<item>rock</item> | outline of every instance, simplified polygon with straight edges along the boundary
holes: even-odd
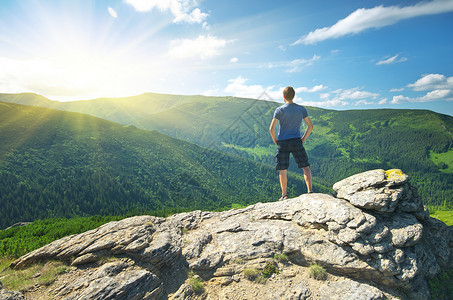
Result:
[[[379,186],[385,183],[385,171],[381,169],[369,171],[351,176],[338,182],[333,185],[333,189],[337,192],[337,197],[341,198],[345,195],[352,195],[367,188]]]
[[[417,212],[423,210],[420,199],[414,197],[414,190],[407,184],[408,180],[408,176],[401,171],[396,169],[385,171],[380,169],[365,172],[354,175],[334,184],[333,188],[339,198],[347,200],[357,207],[382,212],[394,212],[399,205],[400,210],[407,212]]]
[[[56,295],[60,299],[132,299],[158,299],[162,288],[162,284],[158,277],[151,273],[145,270],[135,269],[123,262],[114,262],[105,264],[90,276],[84,276],[75,281],[70,283]]]
[[[332,282],[324,284],[320,289],[320,300],[348,300],[352,299],[357,300],[382,300],[386,298],[382,292],[378,289],[374,287],[367,284],[364,284],[349,280],[345,280],[338,282]]]
[[[0,300],[24,300],[26,299],[24,295],[22,293],[15,291],[9,291],[2,289],[0,289]]]
[[[73,266],[81,265],[94,262],[98,260],[99,259],[98,256],[95,255],[91,253],[90,253],[83,255],[75,259],[71,264]]]
[[[303,283],[299,283],[295,285],[288,289],[287,287],[283,286],[278,289],[273,291],[267,295],[266,299],[272,300],[277,299],[301,300],[309,299],[312,293],[307,285]]]
[[[3,289],[3,284],[0,280],[0,300],[24,300],[26,299],[24,295],[22,293],[15,291],[8,291]]]
[[[172,300],[183,300],[190,299],[193,294],[194,296],[194,293],[191,287],[187,284],[183,284],[176,292],[176,293],[172,295],[169,299]]]
[[[283,299],[304,299],[318,292],[297,287],[292,280],[296,280],[299,273],[296,268],[306,267],[313,263],[321,264],[328,272],[343,275],[350,280],[327,284],[325,293],[350,295],[355,298],[354,290],[363,291],[364,299],[379,299],[383,293],[363,283],[369,281],[389,289],[401,289],[406,291],[412,299],[424,299],[429,293],[427,281],[437,275],[441,268],[453,268],[453,229],[440,221],[430,218],[414,188],[409,184],[407,175],[397,170],[374,170],[352,176],[335,184],[336,197],[325,194],[307,194],[280,202],[258,203],[245,208],[221,212],[205,212],[197,211],[173,215],[167,219],[148,216],[140,216],[109,223],[91,231],[63,238],[23,256],[11,264],[12,268],[19,269],[37,261],[57,259],[72,263],[81,276],[62,287],[52,287],[58,297],[72,299],[83,297],[91,298],[118,297],[129,295],[150,299],[172,295],[173,299],[186,299],[209,296],[209,288],[203,295],[194,295],[187,283],[187,268],[195,271],[207,282],[226,290],[224,294],[237,295],[229,290],[250,284],[250,280],[240,280],[245,268],[263,269],[268,261],[276,254],[285,254],[293,269],[272,275],[269,281],[274,281],[276,290],[281,289]],[[130,260],[91,264],[99,257],[126,258]]]

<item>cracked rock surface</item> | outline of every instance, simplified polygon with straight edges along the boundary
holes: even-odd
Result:
[[[337,196],[322,194],[309,194],[278,202],[258,203],[245,208],[221,212],[207,212],[197,211],[179,214],[166,218],[139,216],[109,223],[91,231],[63,238],[23,256],[12,263],[11,267],[19,269],[38,261],[59,260],[72,264],[71,271],[66,276],[72,281],[58,280],[48,290],[56,299],[186,299],[251,299],[255,297],[266,299],[307,299],[383,299],[397,290],[403,290],[413,299],[429,299],[427,281],[438,273],[442,267],[453,267],[453,228],[430,217],[415,189],[410,184],[407,176],[399,170],[373,170],[349,177],[333,185]],[[272,275],[266,284],[258,284],[247,280],[243,270],[253,268],[261,271],[278,254],[288,257],[287,263],[276,263],[280,272]],[[326,269],[332,281],[310,284],[303,275],[312,263],[318,263]],[[204,294],[198,294],[192,290],[187,272],[190,268],[204,283]],[[359,291],[362,298],[354,298]]]

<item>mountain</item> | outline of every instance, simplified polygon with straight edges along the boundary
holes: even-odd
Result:
[[[143,215],[108,223],[92,230],[62,238],[22,256],[11,263],[7,272],[2,272],[5,290],[22,290],[28,300],[49,297],[56,299],[303,299],[352,299],[356,300],[401,299],[421,300],[430,299],[450,299],[453,294],[451,277],[453,265],[453,228],[429,216],[415,190],[408,182],[408,176],[399,170],[386,170],[379,169],[356,174],[333,185],[336,196],[321,193],[307,194],[283,201],[255,204],[245,208],[219,212],[198,211],[176,214],[166,218]]]
[[[142,130],[132,126],[125,126],[88,115],[45,108],[0,102],[0,205],[0,229],[19,221],[30,221],[43,218],[97,215],[111,215],[162,211],[171,212],[198,209],[215,209],[230,207],[232,203],[245,204],[253,203],[265,196],[269,199],[279,198],[280,192],[275,169],[270,166],[243,158],[211,150],[152,131]],[[298,178],[291,185],[290,193],[294,195],[303,193],[305,189],[301,176],[293,174],[293,178]],[[317,190],[329,190],[318,185]]]
[[[309,155],[315,182],[328,186],[341,179],[358,172],[376,168],[400,168],[410,175],[427,205],[453,204],[453,117],[424,110],[399,110],[391,109],[338,111],[306,107],[315,127],[305,146]],[[270,101],[229,97],[215,97],[164,95],[147,93],[139,96],[123,98],[68,102],[61,103],[56,107],[54,102],[43,102],[39,105],[49,106],[64,110],[84,112],[92,115],[144,129],[153,130],[221,152],[225,152],[241,156],[273,166],[274,162],[275,148],[268,132],[269,124],[275,108],[281,104]],[[41,96],[28,94],[20,99],[29,98],[28,103]],[[3,102],[18,96],[0,95]],[[299,172],[293,162],[291,170]]]

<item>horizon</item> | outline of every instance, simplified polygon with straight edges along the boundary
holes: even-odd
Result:
[[[85,101],[94,101],[104,99],[115,99],[130,98],[142,96],[148,94],[171,96],[191,97],[196,96],[204,97],[225,98],[236,98],[253,100],[266,101],[273,102],[279,104],[284,104],[283,100],[279,101],[272,99],[261,99],[244,97],[228,96],[205,95],[197,94],[180,95],[178,94],[168,94],[162,93],[146,92],[136,95],[127,96],[121,97],[101,97],[89,99],[78,99],[63,101],[56,100],[50,99],[45,96],[36,93],[30,92],[25,92],[21,93],[0,93],[0,95],[5,94],[15,95],[26,94],[31,94],[43,97],[50,101],[62,103],[74,102]],[[453,117],[453,115],[444,112],[438,111],[433,110],[428,108],[389,108],[385,107],[377,108],[371,108],[367,107],[363,108],[328,108],[309,105],[304,105],[303,101],[296,104],[319,109],[338,111],[355,111],[364,110],[362,111],[371,110],[413,110],[428,111]]]
[[[4,0],[0,5],[0,18],[5,26],[0,26],[0,93],[35,93],[57,102],[129,97],[149,93],[194,96],[238,97],[256,99],[265,92],[274,102],[283,102],[281,95],[283,88],[291,84],[296,90],[295,102],[303,105],[335,110],[392,109],[407,109],[428,110],[453,116],[453,40],[449,31],[453,26],[453,0],[409,1],[382,0],[378,2],[349,1],[342,3],[332,0],[321,3],[288,1],[283,4],[270,1],[227,2],[175,0],[163,2],[140,0],[89,1],[47,0]]]

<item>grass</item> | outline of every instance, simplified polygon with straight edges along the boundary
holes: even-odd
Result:
[[[247,268],[243,270],[244,275],[247,279],[251,281],[255,281],[255,280],[259,275],[260,277],[260,271],[256,268]]]
[[[48,286],[56,280],[57,276],[67,272],[70,268],[62,262],[55,261],[51,261],[44,263],[40,263],[32,265],[27,268],[20,270],[14,270],[7,267],[11,261],[3,258],[0,260],[2,267],[1,276],[1,280],[6,290],[20,291],[36,284]]]
[[[195,294],[202,294],[204,291],[204,285],[202,281],[193,270],[189,270],[187,274],[189,281],[188,283],[191,288]]]
[[[14,260],[13,258],[4,257],[0,257],[0,273],[10,265]]]
[[[279,273],[279,269],[275,266],[274,262],[267,262],[263,270],[259,270],[258,268],[252,268],[250,267],[243,270],[243,273],[246,278],[251,281],[262,284],[265,284],[268,278],[270,278],[273,274],[277,274]]]
[[[189,284],[192,290],[197,294],[202,294],[204,291],[204,285],[202,281],[198,278],[197,277],[193,277],[189,279]]]
[[[453,173],[453,150],[443,153],[436,153],[430,150],[429,157],[436,165],[440,167],[440,171],[446,173]]]
[[[433,212],[432,213],[431,211],[430,216],[439,220],[443,222],[447,225],[449,226],[453,226],[453,212],[451,209],[450,211],[444,210],[438,210]]]
[[[433,300],[439,299],[453,299],[453,268],[448,270],[444,270],[440,272],[437,276],[429,281],[430,293]]]
[[[317,280],[325,280],[327,277],[327,273],[326,271],[321,265],[317,264],[311,264],[309,268],[309,276]]]
[[[243,151],[255,157],[256,158],[260,158],[268,156],[274,156],[275,154],[276,149],[275,145],[270,145],[266,147],[260,146],[256,146],[252,148],[248,147],[242,147],[237,145],[227,144],[223,142],[222,141],[222,146],[229,148],[232,148],[241,151]]]
[[[273,258],[275,258],[273,259],[279,262],[284,263],[288,262],[289,259],[287,255],[282,253],[278,254],[275,254]]]

